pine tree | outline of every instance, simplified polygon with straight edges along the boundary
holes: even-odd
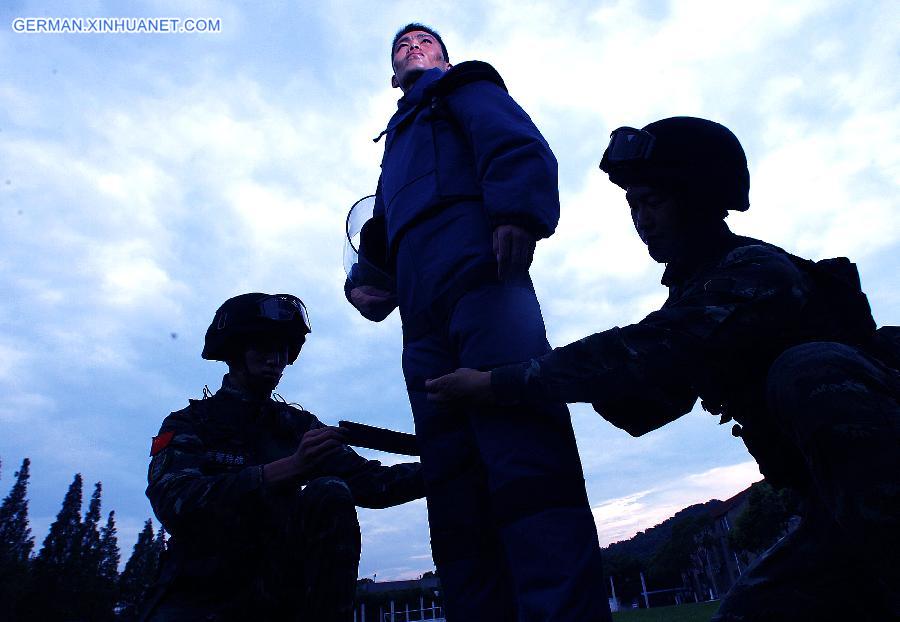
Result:
[[[167,547],[167,534],[163,526],[161,524],[159,530],[157,533],[153,543],[153,551],[151,559],[151,580],[155,580],[159,567],[160,559]]]
[[[146,592],[155,580],[159,561],[159,542],[165,543],[165,535],[155,537],[151,518],[147,520],[134,546],[131,556],[127,562],[120,578],[120,590],[121,602],[124,608],[122,614],[127,619],[137,613]]]
[[[82,528],[81,550],[83,563],[88,566],[90,572],[99,574],[98,569],[100,557],[99,545],[100,539],[99,530],[98,526],[101,514],[101,503],[102,483],[97,481]]]
[[[101,554],[99,566],[100,574],[104,581],[109,582],[114,584],[118,582],[119,574],[118,570],[120,559],[120,552],[117,540],[117,531],[115,523],[115,511],[110,511],[105,527],[102,528],[100,534],[100,548]]]
[[[4,568],[9,564],[24,564],[28,562],[34,545],[34,540],[28,522],[28,501],[26,497],[29,475],[30,460],[25,458],[19,471],[14,474],[16,480],[9,494],[0,505],[0,563]]]
[[[26,608],[33,619],[66,619],[71,616],[73,605],[80,603],[79,594],[81,570],[83,530],[81,518],[82,494],[82,477],[77,473],[64,498],[62,507],[50,529],[41,550],[33,563],[32,582],[27,598]]]
[[[110,511],[105,527],[101,528],[99,538],[99,559],[97,567],[96,606],[92,612],[91,620],[114,620],[113,609],[117,602],[119,593],[118,586],[118,567],[120,556],[117,540],[114,513]]]
[[[29,474],[30,460],[25,458],[19,471],[14,474],[16,480],[9,494],[0,505],[0,620],[17,620],[17,609],[27,584],[30,558],[34,542],[28,522],[28,501],[26,497]]]
[[[76,474],[64,498],[61,510],[58,514],[55,522],[51,524],[48,534],[38,555],[37,561],[43,566],[64,568],[72,566],[80,561],[82,537],[81,511],[82,501],[82,489],[83,483],[81,474]]]
[[[70,615],[82,619],[96,621],[109,620],[113,619],[113,608],[115,604],[117,571],[111,579],[104,576],[108,569],[104,567],[103,535],[98,527],[101,515],[102,482],[97,482],[82,526],[81,549],[81,561],[77,575],[70,576],[70,580],[77,588],[75,601],[70,604]],[[114,563],[118,565],[118,551],[116,546]]]

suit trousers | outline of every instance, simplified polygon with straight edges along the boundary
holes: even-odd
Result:
[[[448,621],[476,620],[545,622],[558,621],[602,621],[610,619],[595,524],[587,499],[582,470],[568,411],[564,404],[524,404],[513,407],[444,404],[428,401],[422,383],[461,367],[486,369],[539,356],[549,351],[541,310],[530,282],[514,284],[496,283],[481,286],[459,297],[438,327],[404,339],[403,368],[409,390],[424,471],[433,554],[444,592]]]

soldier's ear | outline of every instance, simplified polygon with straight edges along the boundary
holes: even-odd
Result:
[[[396,75],[392,75],[391,78],[391,84],[392,88],[398,88],[401,86],[400,85],[396,77]]]

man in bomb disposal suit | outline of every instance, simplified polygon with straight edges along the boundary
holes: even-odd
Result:
[[[403,367],[415,421],[426,484],[433,557],[441,578],[449,620],[603,621],[609,619],[595,525],[586,496],[582,472],[568,412],[563,403],[546,403],[534,408],[450,408],[428,402],[423,381],[462,366],[490,367],[549,352],[540,309],[528,273],[536,240],[553,234],[559,215],[556,159],[527,114],[509,96],[500,75],[488,64],[472,60],[451,68],[446,49],[438,34],[422,24],[409,24],[398,32],[392,44],[392,85],[404,92],[384,134],[386,141],[373,218],[363,228],[359,259],[378,264],[395,277],[395,291],[380,290],[351,273],[346,286],[347,297],[368,320],[380,321],[399,305],[403,326]]]
[[[306,310],[299,298],[284,294],[249,293],[230,298],[218,309],[207,331],[202,358],[227,362],[229,368],[220,390],[168,416],[152,444],[147,493],[155,513],[171,536],[145,620],[314,620],[323,622],[351,620],[360,551],[360,534],[354,505],[381,509],[425,496],[419,463],[406,463],[389,467],[364,459],[347,446],[342,429],[324,426],[312,413],[271,398],[286,366],[296,361],[310,328]]]
[[[723,221],[728,209],[748,209],[749,174],[744,153],[736,137],[724,126],[703,119],[679,117],[654,122],[642,129],[620,128],[613,133],[600,167],[625,191],[635,227],[654,261],[667,263],[662,281],[670,293],[663,307],[636,324],[598,333],[524,363],[499,367],[490,372],[462,369],[426,384],[434,400],[470,399],[516,405],[546,401],[590,402],[606,420],[638,437],[687,413],[700,396],[704,409],[735,423],[732,431],[743,439],[770,484],[795,488],[804,500],[801,525],[749,568],[723,601],[714,621],[898,620],[897,572],[900,494],[900,419],[897,327],[876,329],[855,266],[844,257],[812,263],[767,243],[732,233]]]

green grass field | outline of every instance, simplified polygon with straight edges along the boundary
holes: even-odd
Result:
[[[719,600],[703,603],[664,607],[658,607],[647,609],[624,610],[613,614],[613,622],[708,622],[719,606]]]

